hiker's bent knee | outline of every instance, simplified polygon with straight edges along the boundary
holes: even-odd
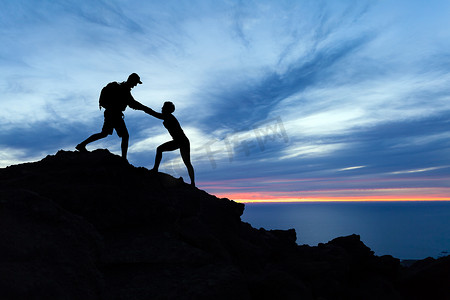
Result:
[[[108,132],[103,132],[103,131],[97,134],[98,139],[99,138],[104,138],[108,136]]]

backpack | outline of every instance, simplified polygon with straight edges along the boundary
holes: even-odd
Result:
[[[116,82],[111,82],[106,85],[106,86],[102,88],[99,99],[99,108],[101,111],[101,107],[106,108],[104,109],[113,108],[118,105],[118,98],[120,97],[121,91],[120,84]]]

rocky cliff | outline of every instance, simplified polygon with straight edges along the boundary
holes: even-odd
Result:
[[[97,150],[89,153],[61,151],[38,162],[11,166],[0,170],[0,299],[450,299],[450,257],[420,261],[409,267],[402,267],[398,259],[388,256],[378,257],[361,242],[358,235],[340,237],[316,247],[296,245],[296,231],[256,229],[240,220],[245,205],[216,197],[163,173],[153,173],[144,168],[136,168],[106,150]]]

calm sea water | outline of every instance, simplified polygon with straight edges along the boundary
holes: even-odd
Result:
[[[430,256],[435,258],[445,255],[449,255],[450,249],[450,202],[361,202],[341,203],[318,203],[246,204],[242,220],[249,223],[255,228],[276,229],[284,229],[295,228],[297,235],[297,244],[315,245],[327,242],[334,238],[355,233],[361,236],[361,240],[378,255],[388,254],[401,259],[422,259]]]

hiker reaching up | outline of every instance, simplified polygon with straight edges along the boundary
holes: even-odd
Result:
[[[140,78],[136,73],[132,73],[126,81],[120,83],[116,82],[112,82],[103,88],[100,95],[99,106],[105,108],[104,117],[104,123],[100,133],[95,133],[75,147],[75,148],[81,152],[87,151],[85,146],[90,143],[106,137],[112,134],[115,128],[117,134],[122,140],[121,144],[122,156],[125,160],[127,158],[127,154],[129,137],[128,131],[124,121],[124,115],[123,113],[128,105],[132,109],[145,111],[149,109],[149,108],[135,100],[131,94],[131,89],[135,87],[138,84],[142,84]]]
[[[191,185],[195,187],[194,170],[190,160],[190,144],[189,140],[184,133],[178,121],[172,113],[175,111],[175,105],[171,102],[165,102],[161,110],[162,113],[155,112],[155,111],[149,108],[144,111],[155,117],[163,120],[163,124],[173,139],[172,141],[169,141],[157,147],[154,168],[151,170],[157,172],[162,158],[162,152],[171,151],[178,149],[180,149],[180,153],[183,161],[187,168],[189,176],[191,181]]]

